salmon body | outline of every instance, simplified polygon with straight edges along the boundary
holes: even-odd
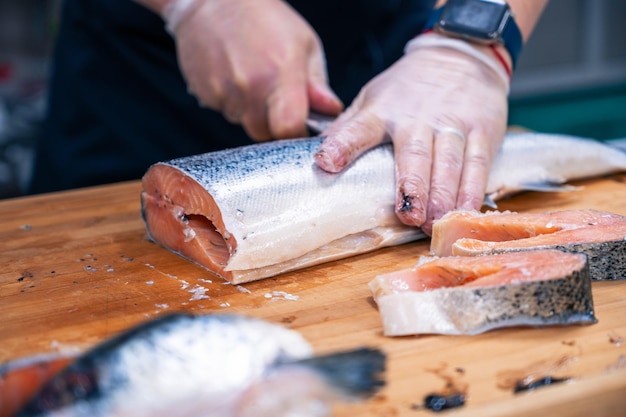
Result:
[[[313,356],[311,347],[297,332],[261,320],[235,315],[201,315],[171,314],[137,327],[105,342],[79,357],[49,380],[41,381],[38,392],[15,414],[8,413],[4,406],[2,416],[91,417],[274,417],[289,416],[318,417],[330,415],[330,402],[339,399],[356,399],[368,397],[383,385],[382,373],[385,366],[385,355],[378,350],[366,348],[322,356]],[[13,387],[3,387],[17,394],[20,382],[18,377],[0,374],[4,379],[12,381]],[[29,378],[22,380],[24,392],[31,392],[34,381]],[[33,374],[22,370],[16,375]]]
[[[593,280],[613,280],[626,279],[626,217],[611,213],[593,210],[572,210],[537,213],[500,212],[494,211],[483,213],[476,211],[458,210],[446,214],[434,224],[430,250],[434,256],[465,255],[467,256],[551,248],[574,253],[585,253],[589,260],[590,275]]]
[[[472,335],[503,327],[587,324],[596,323],[586,256],[581,254],[571,254],[556,250],[543,250],[471,257],[425,257],[413,268],[376,276],[368,285],[379,308],[385,335],[390,336],[429,334]]]
[[[164,247],[189,259],[233,283],[243,283],[393,245],[397,245],[426,237],[419,229],[402,224],[395,215],[395,188],[393,146],[386,143],[367,152],[339,174],[330,174],[318,168],[313,157],[323,139],[318,137],[269,142],[177,159],[152,165],[143,178],[142,211],[149,237]],[[511,133],[506,136],[500,153],[496,156],[485,199],[487,204],[495,206],[494,200],[525,190],[551,191],[569,189],[560,185],[568,180],[626,170],[626,153],[592,140],[534,133]]]
[[[369,152],[340,174],[329,174],[316,167],[313,156],[323,139],[313,138],[270,142],[178,159],[152,166],[143,178],[142,209],[149,236],[155,241],[234,283],[242,283],[391,245],[402,244],[425,236],[419,229],[401,224],[394,212],[394,177],[392,147],[380,147]]]

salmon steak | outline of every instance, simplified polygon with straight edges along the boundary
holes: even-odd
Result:
[[[153,165],[143,177],[142,212],[149,237],[164,247],[189,259],[233,283],[238,284],[392,245],[396,245],[426,237],[420,229],[402,224],[394,212],[394,173],[392,147],[379,147],[365,154],[340,174],[329,174],[316,166],[313,155],[321,143],[321,138],[275,141],[177,159]]]
[[[615,280],[626,279],[626,217],[612,213],[587,209],[589,210],[571,210],[537,213],[526,213],[490,211],[483,213],[477,211],[459,210],[450,212],[434,223],[430,249],[432,256],[447,256],[451,255],[468,256],[551,248],[574,253],[585,253],[588,257],[591,280]]]
[[[568,253],[556,250],[538,250],[471,257],[458,256],[438,257],[422,257],[416,267],[379,275],[369,282],[369,286],[378,307],[386,336],[396,336],[426,334],[471,335],[502,327],[589,324],[597,322],[595,317],[587,259],[586,255]]]

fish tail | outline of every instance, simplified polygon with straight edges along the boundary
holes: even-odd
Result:
[[[604,143],[608,145],[625,153],[626,153],[626,137],[624,138],[618,138],[606,140]]]
[[[328,383],[337,388],[344,394],[350,397],[359,398],[370,397],[385,385],[384,374],[386,363],[386,355],[380,349],[366,348],[318,356],[301,360],[297,362],[312,368],[324,377]]]

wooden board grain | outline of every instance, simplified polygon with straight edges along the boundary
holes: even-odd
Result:
[[[39,353],[55,351],[80,351],[128,327],[168,311],[245,313],[283,324],[301,332],[319,353],[368,345],[382,348],[388,355],[387,386],[376,397],[364,403],[338,406],[336,415],[390,416],[403,415],[416,416],[432,414],[421,406],[426,395],[454,390],[466,394],[466,405],[448,415],[528,415],[542,410],[551,415],[614,415],[615,410],[626,409],[626,282],[593,283],[597,325],[538,329],[520,328],[496,330],[479,336],[431,336],[384,338],[378,313],[366,284],[377,274],[412,266],[420,254],[428,254],[428,241],[422,241],[370,253],[235,287],[147,240],[139,208],[140,183],[133,182],[67,192],[0,201],[0,362]],[[502,210],[535,211],[592,208],[626,215],[626,174],[578,183],[585,188],[578,192],[545,194],[527,193],[499,203]],[[523,394],[513,394],[514,383],[527,377],[568,377],[571,381]]]

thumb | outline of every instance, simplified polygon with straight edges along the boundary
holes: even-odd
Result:
[[[316,53],[311,54],[309,62],[308,74],[307,91],[310,106],[310,110],[323,114],[330,115],[338,115],[343,109],[344,105],[329,85],[327,74],[325,57],[323,52],[320,47]]]

